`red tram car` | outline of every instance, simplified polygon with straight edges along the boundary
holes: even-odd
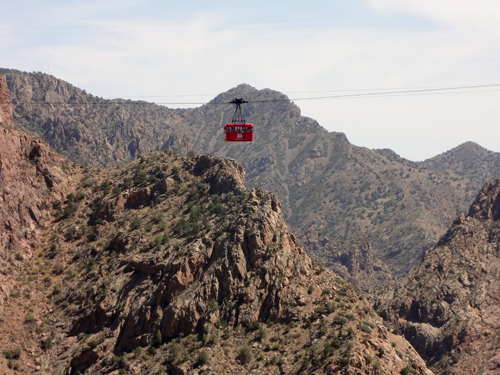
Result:
[[[253,128],[253,124],[246,123],[241,110],[241,103],[249,103],[242,98],[236,98],[229,103],[235,104],[236,108],[235,112],[233,116],[232,122],[227,124],[224,129],[225,135],[225,141],[234,142],[246,142],[253,141],[254,137]]]
[[[225,141],[253,141],[254,137],[253,130],[253,124],[246,123],[240,124],[229,123],[225,127]]]

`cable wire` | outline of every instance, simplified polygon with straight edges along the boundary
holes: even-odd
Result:
[[[306,97],[274,99],[258,100],[252,99],[248,100],[248,104],[257,103],[264,103],[285,102],[311,100],[338,99],[368,97],[378,97],[427,93],[436,93],[447,94],[454,93],[458,90],[470,90],[482,88],[499,88],[500,84],[488,84],[486,85],[478,85],[430,88],[403,90],[381,91],[364,93],[331,95]],[[132,101],[129,99],[104,99],[101,101],[79,102],[46,102],[47,105],[105,105],[148,105],[210,105],[231,104],[225,101],[195,102],[158,102]],[[43,99],[34,100],[32,101],[42,101]]]

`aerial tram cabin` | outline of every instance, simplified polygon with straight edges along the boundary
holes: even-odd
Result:
[[[236,98],[229,103],[236,104],[236,110],[231,123],[227,124],[224,129],[225,133],[225,141],[234,142],[246,142],[253,141],[254,137],[253,130],[253,124],[247,123],[245,121],[241,109],[241,103],[249,103],[241,98]]]

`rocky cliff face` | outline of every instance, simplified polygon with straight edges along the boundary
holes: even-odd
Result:
[[[380,297],[377,306],[382,316],[400,327],[405,336],[426,360],[436,372],[454,374],[496,374],[500,365],[498,352],[500,327],[498,295],[500,284],[498,278],[500,267],[500,180],[496,179],[486,183],[471,206],[467,217],[460,215],[455,221],[453,225],[441,239],[436,247],[428,251],[421,265],[400,281],[386,294]]]
[[[55,152],[45,143],[11,127],[8,121],[0,126],[0,317],[0,328],[3,333],[0,339],[0,350],[6,358],[1,360],[0,368],[4,374],[16,367],[11,358],[22,356],[21,361],[28,359],[28,355],[35,355],[31,348],[39,347],[37,339],[25,326],[27,314],[41,316],[50,310],[46,296],[36,286],[41,288],[43,278],[47,277],[46,284],[50,279],[48,269],[42,266],[37,256],[46,242],[45,238],[54,219],[54,207],[72,191],[80,169],[71,162]],[[0,106],[3,114],[10,113],[7,107],[10,103],[8,92],[3,85]],[[30,373],[36,369],[35,357],[24,365],[22,370]],[[40,264],[40,274],[37,268]]]
[[[72,179],[68,170],[72,168],[72,163],[52,151],[49,146],[39,140],[15,130],[0,127],[0,226],[4,229],[0,235],[0,247],[6,251],[27,247],[26,239],[31,231],[42,228],[52,216],[49,211],[54,201],[63,199],[71,189]]]
[[[398,374],[402,371],[431,375],[423,361],[402,337],[392,334],[366,301],[332,272],[311,261],[287,229],[277,197],[260,188],[248,190],[244,185],[245,170],[234,161],[208,156],[181,157],[169,151],[142,156],[129,164],[100,170],[73,166],[43,143],[14,129],[2,129],[0,136],[1,209],[3,262],[0,306],[2,310],[0,349],[5,358],[0,359],[0,371],[50,374],[107,373],[161,374],[234,373],[270,374],[287,373]]]
[[[13,126],[13,117],[12,108],[10,100],[10,92],[8,88],[4,77],[0,76],[0,122],[2,124],[5,126]]]

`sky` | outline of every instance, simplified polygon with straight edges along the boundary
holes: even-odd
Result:
[[[344,132],[352,144],[370,148],[390,148],[403,157],[415,161],[425,160],[471,140],[490,150],[500,153],[500,0],[289,0],[237,2],[222,1],[123,0],[119,1],[17,0],[3,3],[0,31],[0,67],[51,74],[99,97],[137,99],[164,104],[172,108],[199,106],[185,103],[206,103],[217,95],[242,83],[247,83],[258,89],[270,88],[284,93],[300,107],[302,114],[312,118],[329,131]],[[258,130],[258,121],[252,121]]]

